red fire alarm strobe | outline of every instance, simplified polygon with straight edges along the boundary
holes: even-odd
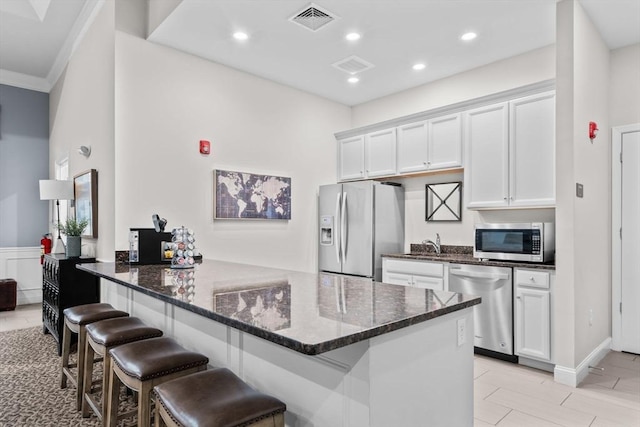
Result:
[[[200,153],[206,155],[210,154],[210,141],[206,140],[200,140],[199,145],[200,148],[199,149]]]

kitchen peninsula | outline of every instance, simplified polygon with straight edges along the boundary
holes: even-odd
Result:
[[[481,302],[479,298],[454,293],[383,284],[360,278],[330,274],[313,274],[209,260],[205,260],[193,269],[171,269],[164,265],[135,266],[123,263],[80,264],[78,268],[107,280],[103,285],[104,300],[174,337],[184,346],[208,355],[212,365],[228,367],[254,387],[280,398],[287,403],[286,425],[295,426],[473,425],[473,306]]]

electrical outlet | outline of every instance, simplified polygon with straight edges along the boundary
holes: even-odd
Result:
[[[457,344],[458,346],[462,346],[466,341],[466,319],[462,318],[464,319],[458,319],[457,322]]]

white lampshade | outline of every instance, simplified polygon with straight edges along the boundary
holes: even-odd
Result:
[[[74,200],[74,194],[73,181],[67,180],[39,180],[40,200]]]

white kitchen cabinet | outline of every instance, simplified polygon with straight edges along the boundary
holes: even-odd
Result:
[[[396,129],[395,128],[367,134],[365,138],[365,158],[366,162],[365,175],[369,178],[381,176],[395,175],[397,171],[396,166]]]
[[[396,175],[396,128],[385,130],[338,140],[339,152],[339,168],[338,173],[340,181],[372,178],[382,176]]]
[[[357,136],[338,140],[339,152],[339,168],[338,172],[340,180],[344,180],[361,179],[365,178],[365,151],[365,139],[364,135]]]
[[[462,144],[461,115],[458,113],[416,123],[413,123],[398,127],[398,173],[402,174],[422,171],[462,167]]]
[[[550,92],[518,99],[510,102],[509,138],[510,142],[510,197],[509,201],[511,206],[555,206],[555,92]]]
[[[466,130],[465,135],[465,144],[467,152],[465,170],[465,183],[468,208],[487,207],[508,207],[508,179],[509,175],[508,138],[508,102],[473,109],[465,113]]]
[[[551,281],[552,276],[550,272],[536,270],[514,269],[515,301],[514,305],[515,339],[515,352],[518,356],[532,358],[551,363]]]
[[[416,260],[411,260],[387,258],[383,258],[383,272],[382,281],[386,283],[410,286],[419,288],[441,290],[445,289],[444,263]]]
[[[479,108],[465,112],[466,131],[465,136],[465,147],[467,151],[465,177],[468,208],[532,207],[537,206],[553,206],[555,202],[555,92],[547,92]]]

